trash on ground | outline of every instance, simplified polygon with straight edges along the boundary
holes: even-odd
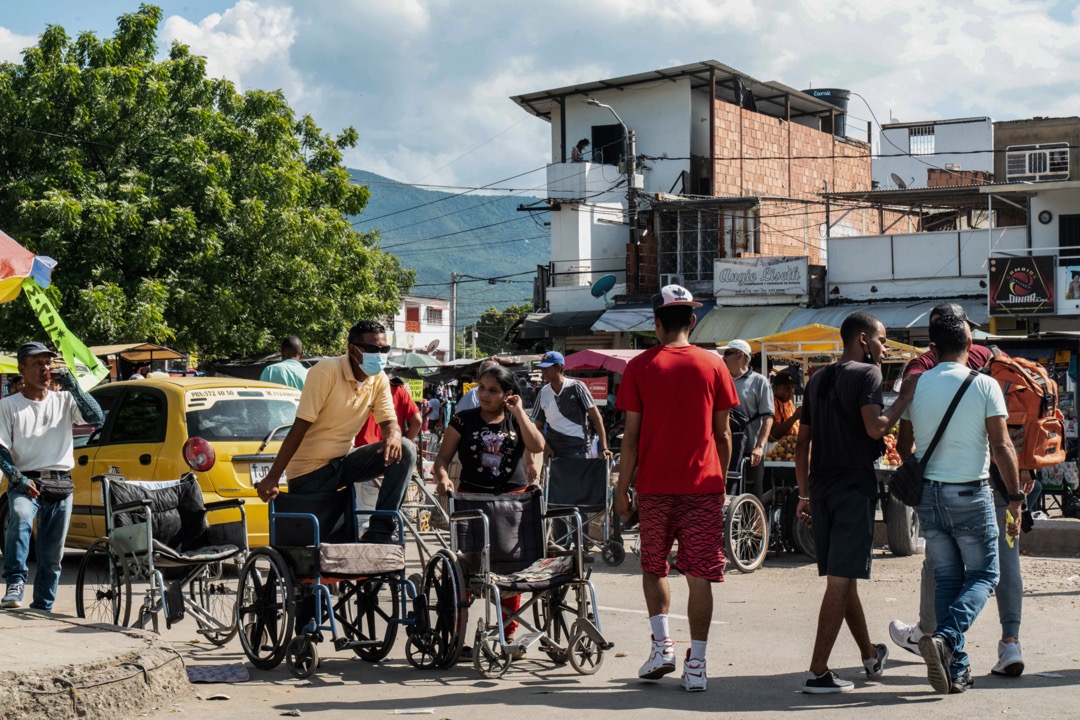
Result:
[[[400,715],[411,715],[434,714],[434,708],[415,708],[411,709],[396,709],[390,712],[391,714]]]
[[[292,709],[281,713],[280,715],[288,717],[300,717],[302,714],[299,709]]]
[[[208,700],[231,700],[231,696],[226,694],[220,693],[218,694],[212,695],[206,698]]]

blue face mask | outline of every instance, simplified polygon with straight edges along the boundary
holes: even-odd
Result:
[[[363,360],[360,364],[360,369],[366,376],[374,376],[379,374],[386,367],[388,360],[388,355],[379,353],[362,353]]]

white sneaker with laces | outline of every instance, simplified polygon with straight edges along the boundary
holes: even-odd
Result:
[[[889,633],[892,640],[899,647],[915,655],[921,655],[917,644],[923,633],[918,623],[910,625],[904,623],[896,618],[889,623]]]
[[[686,658],[684,662],[684,670],[682,676],[682,685],[683,689],[689,692],[698,692],[705,691],[707,687],[706,660],[702,659],[690,658],[690,650],[687,650]]]
[[[639,679],[656,680],[676,670],[676,662],[673,641],[669,638],[658,641],[653,637],[651,644],[651,651],[648,659],[639,670]]]
[[[1021,675],[1025,668],[1020,641],[1013,643],[1007,643],[999,641],[998,648],[998,654],[999,658],[997,664],[992,668],[991,672],[996,675],[1010,676],[1015,677]]]

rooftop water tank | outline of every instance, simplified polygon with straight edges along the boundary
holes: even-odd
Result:
[[[830,132],[838,137],[846,137],[846,115],[850,93],[848,89],[830,88],[816,88],[801,91],[806,94],[837,107],[838,111],[835,115],[835,127],[832,126],[831,118],[827,116],[821,118],[821,131]]]

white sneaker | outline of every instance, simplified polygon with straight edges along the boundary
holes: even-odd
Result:
[[[648,659],[639,670],[639,679],[655,680],[660,679],[665,675],[674,672],[676,668],[676,662],[673,641],[669,638],[658,641],[653,637],[651,644],[651,652]]]
[[[915,655],[921,655],[918,645],[919,640],[923,634],[919,624],[908,625],[897,619],[890,621],[889,632],[892,641],[899,647]]]
[[[707,687],[706,660],[702,659],[695,659],[690,657],[690,651],[688,648],[684,665],[684,670],[682,676],[682,685],[683,689],[689,692],[698,692],[705,691]]]
[[[1015,643],[1007,643],[999,641],[998,646],[998,654],[999,658],[997,664],[992,668],[991,672],[996,675],[1010,676],[1014,677],[1022,674],[1024,670],[1025,666],[1022,656],[1021,644],[1019,640]]]

